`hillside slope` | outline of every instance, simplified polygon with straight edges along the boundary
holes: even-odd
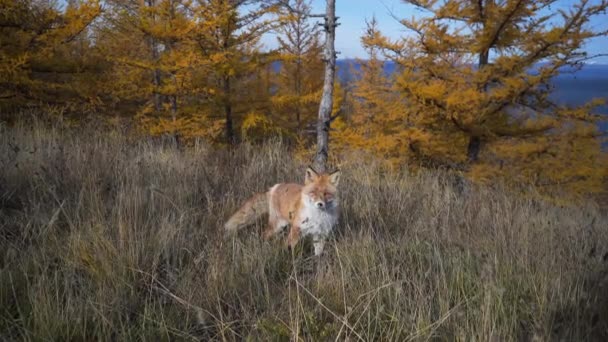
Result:
[[[290,340],[298,336],[305,340],[455,340],[605,340],[608,336],[608,218],[592,205],[561,207],[512,195],[498,189],[468,187],[452,176],[433,171],[416,175],[384,171],[372,160],[350,158],[344,161],[341,199],[343,214],[335,237],[320,260],[312,259],[309,244],[289,254],[280,241],[264,242],[258,235],[263,223],[227,240],[219,227],[246,197],[279,181],[300,181],[303,170],[283,145],[243,146],[231,151],[216,151],[203,145],[182,151],[160,142],[128,140],[117,133],[105,135],[91,129],[67,130],[17,127],[0,129],[0,289],[0,339],[5,340],[170,340]]]

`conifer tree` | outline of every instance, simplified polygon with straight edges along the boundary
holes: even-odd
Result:
[[[194,61],[189,35],[194,26],[192,19],[188,14],[190,2],[178,0],[145,0],[117,1],[108,1],[110,7],[99,41],[109,59],[115,63],[110,91],[120,100],[128,100],[140,105],[137,110],[147,129],[153,133],[176,133],[180,98],[190,94],[192,90],[190,86],[191,68]]]
[[[595,158],[580,160],[582,169],[595,170],[599,148],[595,123],[601,118],[592,114],[589,106],[571,109],[552,102],[549,96],[552,89],[551,79],[567,68],[580,68],[583,62],[592,57],[582,51],[583,44],[589,39],[606,33],[593,30],[589,24],[590,19],[605,13],[608,2],[582,0],[571,3],[567,10],[555,9],[556,1],[488,0],[473,2],[458,0],[409,0],[404,2],[424,11],[425,15],[399,21],[412,33],[398,41],[392,41],[380,35],[371,42],[401,66],[402,71],[395,80],[397,88],[403,96],[408,110],[408,124],[412,131],[408,143],[411,151],[420,156],[444,161],[446,165],[458,165],[482,179],[488,170],[506,169],[505,161],[520,162],[539,176],[534,181],[549,183],[577,182],[566,172],[545,172],[534,168],[530,160],[540,160],[544,158],[578,158],[581,154],[570,154],[561,149],[556,153],[555,143],[551,148],[529,148],[550,141],[596,141],[588,147],[594,150]],[[588,171],[584,177],[596,177],[598,172]],[[512,171],[519,167],[508,166]]]
[[[405,125],[406,117],[406,111],[398,93],[394,88],[392,80],[384,71],[385,63],[381,58],[379,48],[372,44],[377,38],[379,34],[376,18],[372,18],[367,24],[366,30],[361,42],[367,54],[366,59],[357,59],[356,64],[361,68],[352,70],[355,77],[352,93],[352,111],[348,121],[336,128],[336,139],[342,144],[368,151],[390,162],[400,162],[407,156],[407,145],[400,143],[409,136],[409,131]]]
[[[52,2],[48,3],[28,0],[0,0],[0,110],[15,110],[27,105],[49,104],[68,105],[87,101],[73,82],[75,75],[83,72],[82,60],[67,55],[66,46],[72,44],[99,15],[101,10],[98,0],[82,1],[62,10]]]
[[[197,52],[205,74],[207,96],[213,104],[215,110],[221,110],[223,114],[225,140],[229,143],[234,143],[237,138],[235,133],[237,124],[235,114],[246,114],[234,112],[238,103],[237,95],[238,87],[244,85],[241,81],[252,75],[261,67],[269,62],[265,55],[260,52],[259,41],[262,35],[273,27],[271,20],[264,15],[273,11],[274,7],[263,6],[262,1],[248,0],[197,0],[193,15],[197,24],[193,32],[194,45],[198,47]]]
[[[295,0],[289,9],[282,8],[281,15],[284,22],[277,30],[280,35],[278,36],[280,59],[280,67],[276,83],[276,92],[272,99],[278,113],[279,120],[300,137],[304,128],[314,122],[317,114],[323,83],[323,67],[322,44],[319,38],[319,31],[316,25],[310,21],[307,15],[310,11],[310,2],[305,0]]]

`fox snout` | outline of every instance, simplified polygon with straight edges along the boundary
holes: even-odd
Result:
[[[325,208],[325,203],[322,201],[317,201],[315,204],[317,208],[321,209]]]

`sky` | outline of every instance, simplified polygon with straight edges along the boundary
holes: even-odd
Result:
[[[405,4],[400,0],[336,0],[336,15],[340,17],[336,35],[336,50],[340,52],[339,58],[365,58],[365,53],[361,45],[360,40],[365,28],[365,20],[375,16],[378,22],[380,31],[385,35],[391,38],[397,38],[403,35],[405,31],[402,26],[392,17],[391,12],[399,18],[409,18],[422,13]],[[589,54],[608,54],[608,37],[601,37],[593,40],[584,47]],[[598,17],[590,22],[590,28],[608,30],[608,14],[604,14],[602,19]],[[312,0],[312,13],[323,13],[325,9],[325,0]],[[276,46],[276,37],[269,36],[264,38],[264,44],[271,48]],[[557,4],[562,8],[567,8],[574,0],[562,0]],[[600,57],[591,62],[608,64],[608,57]]]

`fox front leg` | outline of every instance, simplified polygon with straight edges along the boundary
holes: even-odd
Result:
[[[293,249],[298,242],[300,238],[301,232],[301,230],[299,226],[292,226],[289,232],[287,239],[287,246],[289,249]]]
[[[315,236],[313,240],[314,254],[316,256],[320,256],[323,252],[326,241],[324,237],[320,236]]]

